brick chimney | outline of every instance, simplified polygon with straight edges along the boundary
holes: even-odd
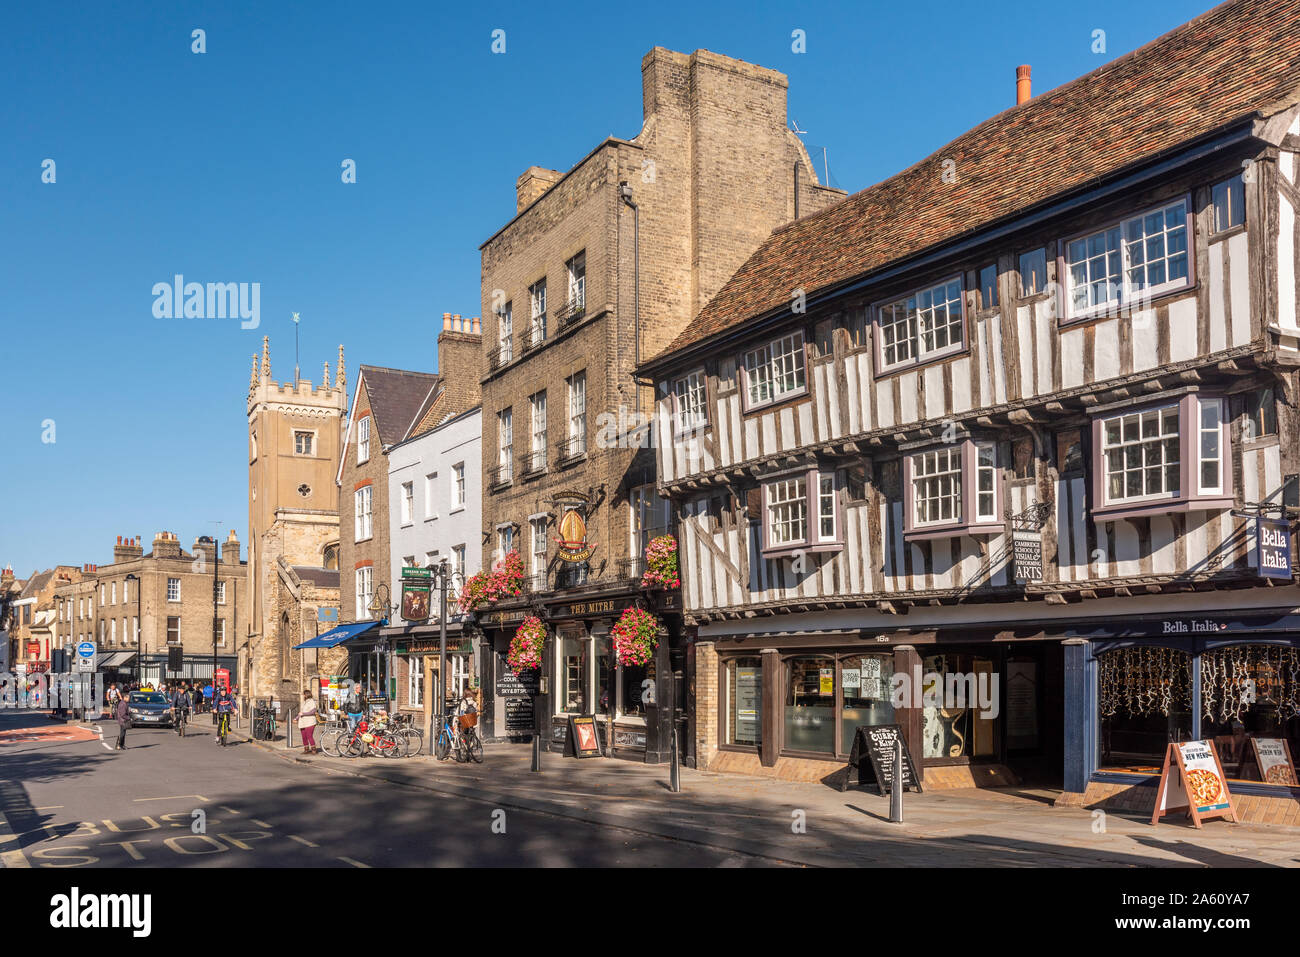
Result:
[[[172,532],[160,531],[155,537],[152,544],[152,553],[154,558],[180,558],[181,550],[178,538]]]
[[[437,338],[438,369],[440,377],[439,387],[445,391],[439,407],[439,420],[447,415],[458,414],[476,405],[481,401],[480,372],[482,361],[482,337],[479,317],[463,318],[458,314],[443,313],[443,330]]]
[[[237,537],[235,530],[231,529],[223,545],[221,555],[221,562],[228,564],[238,564],[240,561],[240,543]]]
[[[1016,70],[1016,104],[1019,105],[1028,101],[1032,97],[1031,86],[1031,65],[1019,65]]]
[[[138,538],[117,536],[117,542],[113,549],[114,564],[130,561],[142,557],[143,551]]]
[[[523,210],[539,198],[557,182],[562,178],[563,174],[559,171],[533,166],[528,169],[518,177],[516,184],[517,198],[517,213]]]
[[[204,557],[205,561],[212,561],[217,559],[215,541],[211,536],[204,535],[196,537],[190,553],[196,558],[202,553]]]

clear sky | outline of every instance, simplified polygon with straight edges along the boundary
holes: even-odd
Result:
[[[259,3],[7,3],[0,10],[0,369],[4,369],[0,422],[0,560],[21,576],[57,563],[110,563],[114,536],[175,531],[185,547],[219,521],[246,539],[247,450],[245,403],[251,356],[270,334],[273,374],[282,382],[293,377],[293,312],[301,313],[302,374],[315,380],[343,342],[352,386],[358,362],[434,371],[441,312],[480,313],[478,246],[514,213],[514,179],[529,165],[568,169],[607,135],[636,136],[641,118],[639,59],[655,44],[687,52],[701,47],[781,70],[790,77],[789,108],[819,166],[825,146],[833,185],[855,192],[911,164],[1014,101],[1014,68],[1032,63],[1035,92],[1043,92],[1124,54],[1211,7],[1209,0],[1098,0],[1082,5],[1027,3],[714,3],[669,0],[624,4]],[[189,281],[260,283],[260,328],[246,329],[235,319],[155,319],[153,286],[180,273]],[[205,30],[206,53],[193,53],[192,30]],[[341,183],[342,162],[356,163],[356,183]],[[505,54],[492,53],[492,32],[505,30]],[[805,31],[806,53],[792,51],[794,30]],[[41,182],[46,159],[54,160],[55,183]],[[1096,30],[1105,30],[1105,52],[1094,52]]]

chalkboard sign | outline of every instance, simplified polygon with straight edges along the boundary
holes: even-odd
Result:
[[[918,793],[923,791],[908,745],[898,724],[857,727],[846,773],[840,791],[846,791],[852,782],[860,785],[872,783],[882,796],[892,789],[895,777],[895,741],[901,741],[903,762],[901,780],[904,791],[914,788]],[[856,770],[857,782],[850,780]],[[870,780],[864,778],[864,769]]]
[[[504,699],[505,709],[505,728],[507,733],[532,733],[534,729],[534,708],[532,699],[527,697],[510,697]]]

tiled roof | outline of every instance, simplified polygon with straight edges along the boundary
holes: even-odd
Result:
[[[337,569],[330,570],[317,567],[301,566],[292,566],[294,572],[301,580],[310,582],[319,587],[338,588],[340,579],[339,573]]]
[[[380,442],[385,445],[392,445],[402,440],[439,377],[435,374],[362,365],[361,371],[369,399],[373,428],[377,430]]]
[[[1300,0],[1231,0],[1139,49],[1066,84],[994,116],[915,165],[824,210],[776,229],[662,354],[675,352],[789,303],[795,288],[810,294],[845,283],[1016,214],[1259,112],[1271,112],[1300,98]],[[944,182],[945,159],[955,160],[956,182]]]

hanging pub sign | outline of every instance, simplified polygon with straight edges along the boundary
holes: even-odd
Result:
[[[1043,556],[1041,533],[1019,530],[1012,530],[1012,550],[1014,578],[1017,583],[1041,581],[1043,577]]]
[[[1163,816],[1182,808],[1198,830],[1203,820],[1215,817],[1224,817],[1236,823],[1238,819],[1215,746],[1212,741],[1169,742],[1160,776],[1151,824],[1157,824]]]
[[[588,542],[586,521],[591,507],[590,497],[579,492],[566,492],[552,497],[551,502],[560,512],[557,540],[559,560],[573,564],[580,564],[588,561],[595,550],[595,544]]]
[[[432,570],[427,568],[411,567],[403,566],[401,577],[402,587],[401,616],[406,622],[426,622],[430,616]]]
[[[1291,551],[1289,521],[1285,520],[1261,518],[1256,520],[1256,551],[1259,577],[1291,580]]]

